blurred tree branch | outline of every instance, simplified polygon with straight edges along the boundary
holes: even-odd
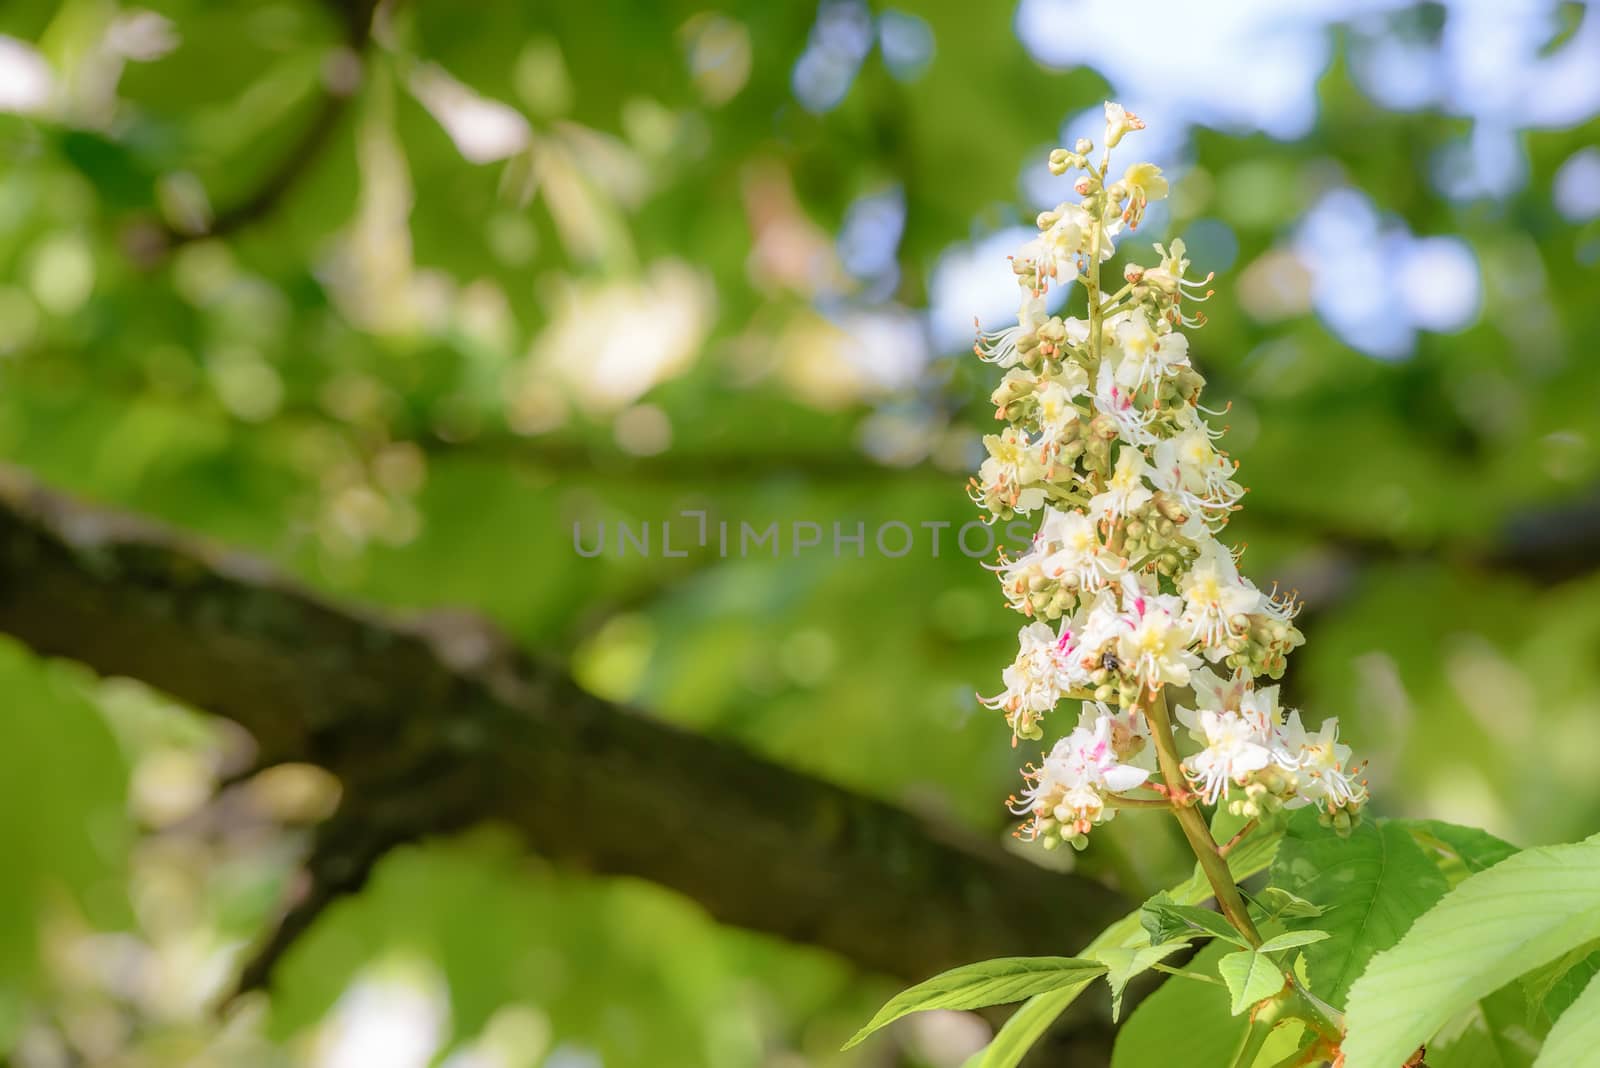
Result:
[[[1600,488],[1570,500],[1509,513],[1496,539],[1480,542],[1424,536],[1409,538],[1374,529],[1334,525],[1331,519],[1304,513],[1252,498],[1239,529],[1297,535],[1359,563],[1382,560],[1436,558],[1458,566],[1518,574],[1542,583],[1558,583],[1600,569]],[[964,473],[926,460],[904,465],[887,465],[855,451],[824,449],[670,452],[652,456],[631,456],[595,450],[583,444],[549,439],[490,436],[457,442],[427,436],[416,444],[435,455],[482,455],[510,465],[567,475],[577,472],[614,478],[712,487],[722,483],[795,476],[842,484],[940,481],[957,493]]]
[[[12,470],[0,469],[0,627],[45,655],[68,656],[104,674],[131,676],[251,731],[263,764],[302,760],[328,768],[345,787],[341,811],[319,833],[309,863],[314,887],[244,974],[245,986],[266,983],[273,962],[330,899],[359,889],[377,858],[398,843],[496,820],[512,826],[536,852],[581,869],[650,879],[689,895],[720,921],[831,949],[867,969],[915,980],[956,964],[998,955],[1069,951],[1128,907],[1117,894],[1087,879],[1045,871],[986,842],[964,841],[926,820],[737,749],[599,700],[581,690],[562,669],[524,655],[475,617],[439,612],[401,623],[330,603],[285,581],[257,559],[207,547],[142,520],[74,503]]]
[[[327,149],[351,100],[359,89],[365,53],[370,42],[378,0],[327,0],[325,6],[341,26],[340,50],[330,54],[324,66],[322,91],[304,128],[280,158],[242,199],[218,212],[204,229],[193,233],[168,226],[162,229],[155,250],[136,243],[138,259],[151,260],[176,246],[199,239],[229,235],[270,215]]]

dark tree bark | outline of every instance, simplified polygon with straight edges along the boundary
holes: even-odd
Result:
[[[1048,872],[987,842],[964,839],[918,816],[588,695],[560,668],[522,654],[490,626],[453,612],[402,622],[327,601],[281,578],[257,559],[207,546],[147,522],[76,503],[0,468],[0,627],[43,654],[73,658],[103,674],[133,676],[199,709],[236,721],[256,738],[262,763],[307,760],[339,776],[345,791],[340,812],[322,829],[309,860],[314,886],[244,976],[243,986],[265,983],[273,961],[328,900],[359,888],[376,859],[397,843],[494,820],[514,827],[534,852],[585,871],[643,877],[687,894],[720,921],[831,949],[866,969],[914,980],[962,963],[1001,955],[1073,952],[1129,906],[1117,894],[1087,879]]]

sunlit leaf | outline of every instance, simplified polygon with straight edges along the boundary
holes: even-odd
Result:
[[[995,959],[952,969],[906,990],[886,1003],[872,1019],[844,1045],[848,1049],[889,1023],[912,1012],[936,1009],[970,1009],[1017,1002],[1039,994],[1066,989],[1079,990],[1107,970],[1105,965],[1092,960],[1056,957],[1014,958]]]
[[[1124,990],[1131,980],[1178,951],[1190,945],[1187,939],[1178,939],[1141,947],[1110,947],[1097,950],[1087,951],[1087,955],[1107,966],[1106,978],[1111,988],[1112,1021],[1119,1019]]]
[[[1289,921],[1292,928],[1325,931],[1328,937],[1306,947],[1304,958],[1313,991],[1336,1006],[1342,1005],[1349,987],[1375,953],[1394,944],[1414,921],[1445,893],[1447,885],[1443,875],[1404,828],[1368,820],[1345,838],[1319,824],[1315,810],[1297,812],[1273,867],[1272,882],[1324,909],[1323,915],[1312,919]]]
[[[1265,940],[1258,950],[1263,953],[1270,953],[1312,944],[1330,938],[1329,932],[1309,929],[1287,932]]]
[[[1600,836],[1578,844],[1526,850],[1461,883],[1410,928],[1396,946],[1376,956],[1349,993],[1348,1035],[1343,1046],[1348,1068],[1383,1068],[1406,1057],[1454,1015],[1513,978],[1600,937]]]
[[[1283,989],[1286,980],[1282,970],[1263,951],[1245,950],[1220,957],[1217,963],[1218,973],[1226,983],[1231,998],[1230,1011],[1236,1016],[1251,1006]]]
[[[1594,978],[1558,1019],[1550,1031],[1535,1063],[1535,1068],[1567,1068],[1593,1062],[1600,1051],[1600,978]]]

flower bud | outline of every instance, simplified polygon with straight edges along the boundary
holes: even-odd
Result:
[[[1069,168],[1070,155],[1066,149],[1057,148],[1050,153],[1048,164],[1049,170],[1052,175],[1059,176],[1064,175]]]
[[[1172,523],[1182,523],[1187,521],[1189,517],[1188,512],[1174,496],[1163,492],[1157,492],[1153,499],[1154,506],[1160,514]]]
[[[1079,138],[1075,143],[1074,149],[1077,154],[1081,156],[1087,156],[1093,149],[1093,142],[1086,138]]]

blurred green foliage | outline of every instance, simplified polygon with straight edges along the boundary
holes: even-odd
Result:
[[[1114,91],[1137,109],[1142,90],[1089,67],[1054,70],[1032,59],[1008,14],[942,0],[847,15],[868,37],[835,105],[813,110],[796,98],[799,63],[826,30],[811,4],[383,4],[367,43],[343,6],[314,0],[155,1],[141,14],[105,0],[21,1],[0,8],[0,32],[48,64],[48,89],[0,122],[0,455],[61,486],[263,552],[323,589],[396,607],[467,605],[563,656],[589,688],[830,778],[1000,835],[1019,757],[972,696],[994,689],[1016,625],[978,563],[951,549],[896,558],[822,552],[746,559],[576,556],[572,524],[659,522],[701,508],[713,522],[952,523],[972,518],[961,487],[988,414],[989,371],[927,326],[940,275],[968,243],[1031,216],[1026,171],[1062,136],[1058,124]],[[1419,34],[1436,46],[1456,10],[1398,5],[1389,14],[1304,28],[1335,43],[1309,134],[1285,141],[1238,124],[1177,129],[1172,210],[1148,237],[1189,233],[1199,267],[1221,274],[1195,348],[1252,491],[1232,529],[1253,577],[1302,583],[1312,607],[1286,686],[1310,717],[1339,714],[1387,812],[1481,824],[1521,844],[1575,838],[1600,821],[1600,575],[1551,583],[1477,560],[1524,509],[1592,496],[1600,472],[1598,228],[1553,203],[1556,175],[1598,140],[1600,121],[1514,131],[1525,180],[1496,198],[1441,193],[1439,161],[1473,124],[1442,107],[1393,110],[1359,85],[1350,61],[1360,43]],[[65,1038],[93,1063],[331,1063],[361,985],[399,976],[444,989],[439,1048],[478,1040],[522,1051],[498,1064],[823,1065],[880,988],[831,959],[721,929],[661,890],[549,872],[491,835],[395,853],[366,892],[331,913],[291,955],[265,1025],[247,1005],[224,1026],[203,1008],[292,878],[296,824],[261,797],[239,825],[203,816],[240,743],[223,728],[122,684],[95,685],[5,648],[0,901],[0,1038],[35,1051]],[[1315,208],[1338,190],[1358,191],[1387,229],[1334,231],[1381,254],[1402,234],[1461,238],[1482,289],[1470,321],[1377,360],[1310,307],[1320,266],[1299,235]],[[1077,862],[1139,893],[1188,870],[1166,830],[1130,817]],[[901,204],[904,222],[864,238],[873,270],[852,272],[840,236],[866,200]],[[960,1037],[905,1032],[910,1063],[958,1064]],[[1362,282],[1396,310],[1431,281],[1399,278],[1384,262]],[[888,63],[885,18],[933,50]],[[1565,4],[1546,47],[1556,50],[1596,14]],[[606,800],[573,798],[579,820]]]

